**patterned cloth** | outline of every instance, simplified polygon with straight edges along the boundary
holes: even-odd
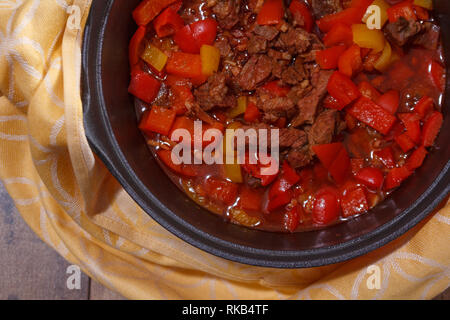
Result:
[[[205,253],[176,238],[148,217],[124,191],[91,151],[86,140],[82,124],[82,106],[80,98],[80,46],[82,39],[82,28],[77,29],[77,23],[85,24],[89,10],[90,0],[0,0],[0,119],[0,176],[24,219],[44,241],[72,263],[77,264],[89,275],[111,289],[129,298],[148,299],[312,299],[432,298],[450,285],[450,206],[445,207],[405,235],[388,245],[362,257],[341,264],[309,269],[285,270],[254,267],[231,262]],[[370,272],[380,276],[379,289],[373,287],[376,283]]]

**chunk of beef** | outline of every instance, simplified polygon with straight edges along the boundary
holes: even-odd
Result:
[[[258,36],[251,36],[249,40],[247,46],[247,50],[249,54],[263,53],[264,52],[267,50],[267,40],[262,37]]]
[[[415,37],[412,43],[430,50],[437,50],[439,44],[440,36],[440,27],[435,24],[431,22],[424,22],[423,25],[423,31]]]
[[[186,107],[188,111],[187,115],[211,125],[217,124],[217,121],[201,108],[198,103],[187,101],[186,103]]]
[[[239,14],[240,10],[241,0],[214,0],[212,1],[208,1],[208,6],[212,7],[213,14],[215,14],[220,26],[225,29],[232,29],[239,21]]]
[[[291,123],[292,126],[297,127],[306,124],[310,124],[314,123],[314,121],[318,106],[321,101],[325,96],[327,92],[327,87],[328,81],[333,71],[327,70],[318,70],[320,71],[314,72],[311,78],[311,82],[313,87],[312,91],[307,95],[298,101],[297,105],[299,110],[299,114],[295,117]]]
[[[282,60],[291,61],[292,59],[292,55],[287,52],[278,51],[270,48],[268,51],[269,58],[270,57],[271,57],[276,60]]]
[[[223,57],[228,57],[231,53],[232,55],[232,49],[229,42],[228,38],[224,36],[219,35],[218,38],[214,44],[215,47],[219,49],[222,58]]]
[[[410,20],[400,17],[396,22],[390,23],[386,26],[385,30],[388,38],[393,42],[399,46],[403,46],[407,44],[412,41],[414,37],[422,31],[423,27],[421,23],[416,21]]]
[[[302,146],[303,145],[307,143],[307,137],[306,133],[302,130],[297,129],[293,128],[283,128],[279,130],[279,147],[282,148],[288,148],[297,145],[298,145],[300,141]]]
[[[238,78],[238,82],[242,89],[247,91],[251,91],[255,90],[258,84],[265,80],[271,75],[272,71],[272,59],[265,55],[253,55],[245,65],[242,69],[240,73]]]
[[[248,2],[248,6],[253,13],[256,14],[260,11],[264,3],[264,0],[249,0]]]
[[[287,159],[290,165],[294,168],[300,168],[308,165],[313,159],[313,157],[308,144],[305,144],[301,146],[300,147],[300,143],[298,143],[299,146],[293,146],[287,155]]]
[[[312,41],[312,37],[310,33],[301,28],[290,28],[287,32],[281,33],[273,45],[274,47],[283,49],[291,53],[303,53],[307,51],[311,47]]]
[[[310,80],[303,80],[300,84],[295,86],[291,88],[290,92],[288,93],[288,97],[293,103],[297,105],[299,101],[307,95],[313,89],[309,81]]]
[[[308,74],[303,65],[303,62],[301,58],[299,58],[295,61],[294,65],[287,68],[283,71],[281,79],[282,79],[283,83],[289,85],[294,86],[298,84],[307,78]]]
[[[263,121],[270,123],[276,122],[279,119],[283,117],[289,119],[293,117],[296,114],[297,110],[295,105],[289,98],[285,97],[275,97],[267,99],[260,104],[263,111]]]
[[[209,77],[207,82],[194,91],[194,95],[198,103],[202,108],[203,110],[208,111],[215,107],[231,107],[235,106],[236,102],[236,98],[232,95],[228,95],[229,90],[226,84],[226,75],[223,73],[216,73]]]
[[[271,41],[277,37],[279,33],[278,29],[276,27],[270,26],[262,26],[258,25],[254,28],[253,33],[265,39],[266,40]]]
[[[338,114],[336,110],[328,109],[319,114],[319,115],[314,123],[308,133],[308,139],[311,146],[331,143],[336,130],[337,118]]]
[[[342,10],[341,1],[342,0],[312,0],[312,5],[313,13],[316,19],[319,19],[327,15],[331,14],[336,13]]]

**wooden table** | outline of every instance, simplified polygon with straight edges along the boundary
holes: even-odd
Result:
[[[0,299],[49,299],[102,300],[124,299],[123,297],[109,290],[82,273],[80,290],[69,290],[66,285],[68,275],[66,272],[69,264],[52,249],[40,240],[25,223],[16,209],[11,199],[0,182]],[[450,288],[435,299],[450,300]]]

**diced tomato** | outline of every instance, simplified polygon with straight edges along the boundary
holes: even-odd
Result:
[[[317,21],[317,25],[322,32],[329,32],[336,24],[341,23],[351,26],[353,24],[360,23],[364,15],[365,10],[361,8],[348,8],[334,14],[326,15],[321,19]]]
[[[266,83],[262,88],[270,93],[275,96],[280,97],[285,97],[290,92],[291,88],[287,86],[280,86],[278,81],[273,81]]]
[[[129,56],[130,66],[132,67],[139,63],[140,58],[140,54],[142,42],[145,37],[146,32],[146,28],[144,27],[139,27],[135,34],[133,36],[130,42],[129,47]]]
[[[186,78],[194,78],[203,76],[202,74],[201,59],[200,55],[196,54],[192,54],[180,52],[174,52],[168,60],[166,67],[167,73]]]
[[[372,167],[368,167],[361,169],[356,175],[356,179],[363,183],[364,184],[368,187],[374,189],[381,189],[383,183],[384,177],[384,176],[380,169],[379,169]]]
[[[341,45],[333,47],[327,49],[316,51],[316,61],[320,66],[323,69],[335,69],[337,68],[339,59],[342,54],[346,51],[346,47],[344,45]]]
[[[282,21],[284,14],[284,9],[283,0],[266,0],[263,5],[257,17],[257,23],[260,25],[274,25],[278,24]]]
[[[271,198],[268,199],[267,210],[269,212],[273,212],[273,211],[282,207],[290,203],[292,199],[292,195],[291,190],[287,190],[286,192],[280,194],[275,197]]]
[[[406,162],[406,167],[411,171],[413,171],[421,166],[422,166],[423,162],[426,157],[427,153],[427,150],[422,146],[421,146],[415,150],[409,157]]]
[[[377,101],[381,96],[381,95],[375,87],[373,87],[373,85],[367,81],[362,81],[358,86],[360,92],[362,96],[364,96],[374,101]]]
[[[133,17],[136,22],[139,26],[145,26],[153,20],[156,16],[160,14],[161,11],[170,5],[176,2],[178,0],[157,0],[159,1],[151,0],[142,0],[137,8],[133,12]]]
[[[175,33],[174,40],[175,42],[183,52],[195,54],[198,54],[202,45],[212,45],[214,42],[217,34],[217,30],[218,24],[216,20],[212,18],[207,18],[207,19],[194,22],[189,25],[187,25],[180,29]]]
[[[180,15],[177,12],[176,8],[170,6],[163,11],[153,22],[154,29],[158,37],[161,38],[172,35],[182,28],[184,27],[184,22]]]
[[[263,195],[259,192],[245,185],[241,188],[239,196],[240,197],[239,204],[240,207],[245,210],[250,210],[257,211],[261,210],[262,201],[263,199]]]
[[[442,126],[443,122],[443,116],[440,112],[436,111],[434,111],[427,119],[425,122],[423,126],[422,135],[422,145],[425,147],[429,147],[433,145],[436,138]]]
[[[402,182],[409,177],[412,173],[406,166],[402,166],[404,167],[396,168],[392,169],[387,175],[385,180],[384,189],[387,191],[391,190],[401,185]]]
[[[356,73],[362,69],[361,48],[355,44],[350,47],[343,53],[340,56],[338,62],[339,71],[346,76],[351,77]]]
[[[307,5],[303,2],[299,0],[293,0],[290,5],[289,9],[293,17],[295,22],[299,25],[303,27],[306,31],[311,32],[314,25],[314,19]]]
[[[299,211],[300,211],[304,210],[299,206],[297,205],[288,210],[285,215],[285,226],[288,231],[293,232],[296,230],[299,225],[300,221],[300,216]]]
[[[387,14],[390,22],[392,23],[395,22],[401,17],[405,18],[407,20],[417,20],[417,17],[415,13],[413,8],[412,1],[408,0],[405,0],[391,7],[387,10]]]
[[[439,90],[444,91],[445,87],[445,70],[443,66],[439,63],[435,61],[432,61],[431,64],[430,69],[430,73],[431,79],[433,83]]]
[[[176,116],[176,112],[172,109],[158,106],[153,106],[151,110],[144,115],[139,126],[139,129],[145,132],[150,133],[150,132],[159,133],[167,136],[169,133]]]
[[[348,105],[352,102],[356,100],[360,95],[358,88],[352,81],[350,78],[337,71],[332,74],[329,80],[327,87],[329,94],[335,98],[343,108]]]
[[[244,120],[247,122],[254,122],[258,121],[261,117],[261,114],[259,110],[255,104],[253,103],[248,103],[247,108],[244,115]]]
[[[396,164],[394,158],[393,152],[391,147],[386,147],[383,149],[375,152],[376,157],[381,161],[386,168],[390,169],[394,168]]]
[[[403,151],[403,152],[407,152],[415,147],[415,143],[414,142],[406,132],[396,137],[395,138],[396,143],[398,144]]]
[[[433,110],[434,104],[434,102],[432,98],[428,96],[423,96],[417,103],[414,108],[414,111],[421,116],[422,119],[425,118],[428,113]]]
[[[405,127],[408,135],[415,144],[419,144],[420,142],[421,137],[420,118],[416,113],[402,113],[398,114],[399,119],[401,120]]]
[[[355,175],[364,167],[365,160],[360,158],[351,158],[350,161],[351,166],[352,174]]]
[[[157,96],[161,86],[160,82],[152,76],[146,72],[135,69],[131,75],[131,82],[128,91],[130,93],[141,100],[147,103],[151,103]]]
[[[396,121],[396,118],[391,114],[371,100],[365,97],[361,97],[357,102],[347,110],[350,114],[362,122],[370,126],[376,130],[384,134],[388,133]]]
[[[170,169],[176,173],[180,174],[181,175],[189,177],[193,177],[197,176],[197,173],[194,165],[184,164],[175,164],[172,159],[172,151],[170,150],[160,150],[158,151],[157,152],[158,158]]]
[[[353,41],[353,33],[351,28],[348,24],[342,23],[338,23],[333,26],[333,28],[327,33],[326,33],[323,39],[325,46],[329,47],[341,44],[348,46],[352,45]]]
[[[194,38],[190,25],[186,25],[175,33],[174,40],[175,42],[182,51],[187,53],[198,54],[200,50]]]
[[[377,99],[374,100],[377,104],[387,111],[392,114],[396,113],[400,103],[400,96],[398,91],[394,90],[390,90],[381,96]]]
[[[369,211],[369,206],[365,192],[363,188],[356,188],[345,195],[341,200],[342,215],[346,218],[354,215],[363,213]]]
[[[215,200],[225,204],[230,205],[234,204],[237,198],[238,194],[238,190],[239,188],[237,184],[227,181],[218,179],[210,177],[205,180],[204,187],[206,192],[209,197]]]
[[[315,224],[321,225],[325,225],[337,220],[340,212],[338,196],[338,192],[336,189],[329,187],[324,187],[318,191],[315,195],[315,199],[313,207],[312,215],[312,219]]]

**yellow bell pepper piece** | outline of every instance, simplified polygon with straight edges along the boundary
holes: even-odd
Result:
[[[352,24],[353,39],[354,43],[363,48],[369,48],[374,50],[374,52],[379,52],[383,50],[386,42],[382,31],[377,29],[371,30],[364,24]]]
[[[378,71],[382,72],[386,71],[389,66],[390,66],[392,59],[392,50],[391,46],[387,40],[386,42],[382,54],[379,59],[375,62],[374,66]]]
[[[234,118],[246,112],[247,106],[247,96],[242,96],[238,98],[237,102],[237,106],[229,110],[228,115],[230,118]]]
[[[149,44],[148,44],[145,49],[141,57],[144,61],[150,65],[159,72],[163,70],[167,62],[168,58],[169,57],[160,50],[160,49],[153,45]]]
[[[390,5],[383,0],[373,0],[375,1],[371,4],[377,6],[380,8],[381,18],[380,16],[381,27],[383,27],[388,20],[387,10],[390,8]],[[370,15],[369,12],[366,12],[365,16],[363,18],[363,22],[366,23]]]
[[[422,7],[428,10],[432,10],[433,8],[433,1],[431,0],[414,0],[414,5]]]
[[[213,46],[207,45],[202,45],[200,51],[202,66],[202,73],[207,76],[210,76],[218,70],[220,62],[220,53],[219,49]]]
[[[243,178],[241,170],[241,166],[242,165],[238,164],[236,151],[231,146],[231,139],[234,135],[232,137],[225,135],[223,142],[224,166],[224,177],[235,183],[243,183]],[[240,122],[233,122],[226,128],[232,130],[237,130],[240,126]],[[228,149],[230,151],[230,155],[234,161],[233,163],[227,163],[227,153]]]

